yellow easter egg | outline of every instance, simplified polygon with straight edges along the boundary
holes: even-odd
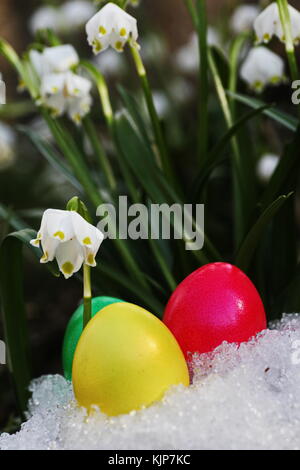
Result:
[[[116,303],[106,307],[93,317],[86,327],[81,336],[75,352],[72,375],[75,395],[79,405],[86,407],[89,411],[93,405],[97,405],[105,414],[112,416],[126,413],[149,405],[162,398],[164,394],[171,386],[181,384],[189,386],[189,375],[187,365],[182,352],[176,340],[168,328],[156,317],[141,307],[128,303]]]

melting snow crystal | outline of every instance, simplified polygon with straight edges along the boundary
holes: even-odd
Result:
[[[0,435],[0,449],[127,449],[131,450],[152,449],[300,449],[300,315],[289,315],[256,338],[240,346],[224,343],[213,354],[194,356],[192,367],[194,375],[193,385],[188,388],[178,387],[171,389],[161,401],[146,409],[117,417],[109,418],[99,412],[89,417],[75,403],[71,385],[61,376],[46,376],[34,381],[31,385],[32,397],[29,407],[28,421],[24,423],[19,433],[12,435],[4,434]]]

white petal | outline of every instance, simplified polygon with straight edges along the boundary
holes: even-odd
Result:
[[[65,242],[69,240],[75,236],[74,230],[73,228],[71,215],[70,211],[59,211],[48,216],[46,221],[47,227],[47,232],[50,237],[56,239],[60,242]]]
[[[58,92],[63,92],[65,85],[66,75],[63,73],[51,74],[45,76],[42,81],[41,86],[41,92],[42,96],[49,95],[54,95],[60,93]]]
[[[120,53],[123,49],[124,46],[128,40],[132,45],[136,45],[138,35],[137,20],[115,4],[111,3],[108,3],[95,15],[91,19],[86,26],[86,30],[89,44],[93,47],[94,53],[98,53],[106,49],[110,45]]]
[[[81,121],[84,116],[89,113],[92,103],[92,99],[90,95],[88,95],[82,98],[69,98],[68,101],[68,115],[75,123],[76,124],[80,124]]]
[[[96,266],[95,258],[102,242],[103,242],[104,236],[100,230],[87,222],[80,215],[75,212],[72,212],[73,225],[77,240],[84,249],[85,257],[85,263],[91,266]]]
[[[254,27],[258,43],[259,42],[268,42],[273,36],[276,32],[280,26],[279,10],[276,2],[272,2],[266,9],[264,9],[256,19],[254,23]]]
[[[66,279],[70,278],[73,274],[79,271],[84,261],[83,250],[81,246],[76,239],[74,239],[59,245],[56,251],[56,257],[60,270],[63,274]]]
[[[40,261],[41,263],[45,263],[53,261],[56,255],[56,250],[58,247],[60,243],[60,241],[52,238],[53,237],[47,236],[43,236],[41,240],[41,246],[43,250],[43,256]]]
[[[262,46],[251,49],[241,68],[240,75],[249,85],[258,91],[262,91],[265,86],[270,83],[275,84],[284,81],[284,62],[282,58],[265,47]]]
[[[50,71],[55,73],[64,72],[68,71],[71,67],[76,65],[79,63],[79,59],[78,55],[76,51],[72,45],[63,45],[47,48],[43,52],[43,56],[45,61],[48,65]]]
[[[89,94],[91,89],[92,85],[91,81],[85,78],[75,74],[69,71],[66,75],[66,87],[68,94],[69,95],[73,97],[83,97]]]

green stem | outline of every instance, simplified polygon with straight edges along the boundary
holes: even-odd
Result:
[[[189,12],[195,29],[198,29],[198,19],[197,14],[193,0],[184,0],[185,6],[186,4],[187,9]]]
[[[234,137],[231,142],[233,157],[233,166],[232,164],[233,172],[234,194],[235,218],[235,240],[236,246],[238,246],[244,235],[246,227],[246,219],[248,212],[247,179],[247,175],[243,175],[240,152],[237,139]],[[228,129],[230,129],[233,125],[233,119],[228,99],[212,54],[209,51],[208,58],[209,64],[222,110]]]
[[[199,75],[200,79],[199,84],[199,93],[198,116],[199,123],[198,142],[199,162],[205,161],[207,156],[208,138],[208,97],[209,93],[208,88],[208,70],[207,43],[207,23],[206,0],[197,0],[196,6],[198,17],[197,25],[199,45],[199,67],[200,65]]]
[[[235,93],[237,88],[238,76],[239,59],[241,51],[246,41],[249,37],[249,33],[241,33],[233,42],[232,46],[230,50],[229,58],[230,66],[230,73],[228,87],[229,91]],[[230,103],[232,117],[235,121],[235,114],[236,102],[233,98],[229,99]]]
[[[280,18],[285,39],[285,47],[289,65],[291,76],[293,81],[299,80],[299,71],[296,57],[292,32],[291,20],[289,10],[289,5],[287,0],[276,0],[277,2]],[[298,112],[300,117],[300,108],[298,105]]]
[[[87,61],[84,60],[79,63],[83,67],[91,74],[95,81],[97,86],[100,97],[100,100],[102,105],[103,113],[107,123],[108,127],[111,128],[113,124],[113,119],[114,117],[110,99],[108,88],[104,77],[98,69],[94,65]]]
[[[108,185],[113,192],[116,188],[116,180],[109,160],[102,146],[97,134],[94,124],[91,119],[88,117],[83,120],[83,126],[92,146],[96,156],[97,156],[101,167],[105,175]]]
[[[91,303],[92,299],[91,282],[91,267],[85,264],[83,266],[83,302],[84,306],[83,321],[83,329],[84,329],[90,320],[92,315],[92,307]]]
[[[172,166],[171,166],[165,144],[158,115],[155,107],[151,90],[146,71],[139,52],[136,47],[131,46],[130,48],[131,52],[136,68],[139,77],[141,82],[143,91],[151,121],[156,142],[159,153],[160,160],[160,164],[165,174],[170,180],[170,181],[174,182],[175,178]]]

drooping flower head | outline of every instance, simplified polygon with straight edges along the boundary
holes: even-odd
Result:
[[[90,92],[92,86],[91,81],[72,72],[70,69],[79,63],[79,58],[77,53],[71,44],[47,48],[41,53],[34,50],[30,51],[29,57],[32,64],[41,80],[40,87],[41,103],[49,109],[54,117],[62,116],[65,112],[77,125],[90,110],[92,100]]]
[[[137,23],[136,19],[127,13],[122,9],[113,3],[108,3],[97,13],[90,19],[86,26],[86,31],[89,43],[93,48],[93,52],[97,54],[105,50],[110,46],[119,52],[123,52],[124,46],[128,43],[134,47],[138,47],[137,43],[138,35]]]
[[[276,2],[273,2],[265,9],[260,14],[256,19],[254,23],[254,27],[256,36],[256,42],[260,43],[264,42],[265,43],[269,42],[272,38],[274,36],[278,37],[282,42],[285,42],[285,38],[281,22],[280,17],[278,6]],[[300,12],[293,7],[289,5],[288,7],[291,23],[291,27],[292,37],[295,44],[298,44],[300,40]]]
[[[60,270],[66,279],[70,278],[73,274],[79,271],[83,263],[92,267],[96,266],[95,258],[102,242],[104,237],[101,231],[89,223],[75,211],[48,209],[43,214],[40,230],[38,231],[37,238],[29,242],[34,246],[39,247],[40,245],[43,251],[43,255],[40,261],[42,263],[50,262],[56,259]]]
[[[251,49],[250,51],[241,67],[240,75],[250,86],[253,89],[257,92],[261,92],[267,85],[271,84],[275,85],[284,82],[286,78],[284,74],[284,62],[282,58],[262,45]]]
[[[79,61],[79,57],[76,51],[72,45],[66,44],[52,47],[48,47],[43,50],[43,52],[39,52],[35,50],[30,50],[29,57],[31,62],[39,76],[42,77],[47,74],[67,72],[74,66],[78,65]]]

